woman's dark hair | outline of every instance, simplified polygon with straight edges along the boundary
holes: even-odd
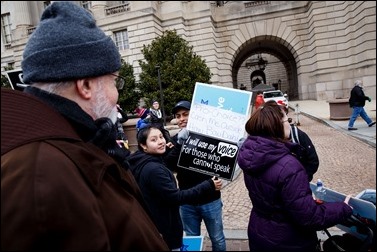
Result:
[[[282,118],[284,117],[284,113],[279,106],[275,101],[271,100],[272,101],[268,101],[259,108],[253,112],[251,116],[245,125],[245,129],[248,134],[254,136],[260,136],[274,139],[280,141],[285,141],[284,125],[282,122]]]

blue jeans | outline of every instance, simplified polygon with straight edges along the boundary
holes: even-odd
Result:
[[[200,236],[201,232],[201,221],[204,220],[205,225],[212,244],[212,251],[226,251],[226,245],[225,238],[223,230],[222,213],[222,208],[223,204],[220,198],[209,203],[201,205],[180,205],[180,213],[183,224],[183,228],[187,236]]]
[[[367,114],[364,109],[364,107],[360,107],[354,106],[353,108],[353,112],[349,121],[348,126],[349,128],[353,127],[354,123],[359,115],[360,116],[368,125],[372,123],[372,121],[370,117]]]

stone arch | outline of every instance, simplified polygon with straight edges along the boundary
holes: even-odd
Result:
[[[299,99],[298,86],[297,66],[295,56],[297,54],[293,47],[286,41],[276,36],[270,36],[262,35],[250,39],[243,43],[239,47],[235,52],[233,56],[232,73],[232,77],[233,89],[238,87],[237,79],[237,75],[243,63],[251,56],[257,54],[269,54],[275,57],[283,64],[285,73],[286,73],[288,84],[288,88],[287,92],[290,99]]]

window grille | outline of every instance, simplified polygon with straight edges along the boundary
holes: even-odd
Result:
[[[116,45],[120,51],[123,50],[129,49],[129,45],[128,32],[127,30],[124,30],[120,31],[114,32],[114,40]]]
[[[86,9],[89,10],[91,7],[91,1],[80,1],[81,6]]]
[[[11,28],[10,15],[11,14],[7,13],[1,15],[1,33],[3,37],[4,44],[11,44],[12,40]]]

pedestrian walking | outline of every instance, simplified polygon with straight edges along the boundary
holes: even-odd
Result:
[[[131,165],[131,169],[140,187],[147,205],[151,213],[151,217],[171,250],[178,251],[182,248],[183,230],[182,223],[179,212],[179,206],[183,204],[198,204],[204,199],[214,194],[220,190],[222,185],[222,181],[210,178],[190,188],[178,188],[174,175],[165,165],[163,158],[166,150],[166,140],[163,133],[157,125],[150,124],[139,131],[137,135],[138,143],[138,150],[130,156],[128,160]]]
[[[201,200],[198,204],[185,204],[180,207],[180,212],[184,230],[187,236],[201,236],[201,224],[203,220],[211,241],[213,251],[226,251],[226,243],[223,228],[222,211],[223,205],[220,191],[216,191],[216,193],[209,195]],[[191,102],[183,100],[178,102],[174,107],[172,111],[177,121],[178,126],[181,130],[176,135],[172,137],[172,141],[174,148],[169,149],[169,150],[165,157],[165,161],[169,169],[176,172],[179,188],[183,189],[187,189],[197,185],[211,178],[211,176],[177,166],[180,150],[183,143],[188,138],[188,131],[186,128],[190,112]]]
[[[300,161],[296,158],[299,145],[288,140],[290,129],[287,116],[276,103],[266,103],[252,114],[245,126],[248,136],[241,146],[237,160],[240,167],[243,171],[245,184],[248,190],[252,205],[249,221],[248,230],[249,245],[250,251],[314,251],[318,249],[319,243],[316,231],[331,227],[339,223],[343,223],[352,213],[352,208],[348,205],[349,195],[344,202],[325,202],[318,205],[313,198],[306,172]]]
[[[354,127],[354,122],[355,122],[358,116],[360,116],[367,124],[370,127],[374,126],[377,123],[371,119],[366,112],[364,108],[365,104],[366,99],[367,100],[371,103],[371,98],[365,95],[363,89],[363,82],[360,80],[356,80],[355,85],[351,91],[349,100],[349,104],[352,109],[352,114],[349,121],[348,126],[348,130],[356,130],[358,129]]]
[[[29,85],[23,92],[1,88],[1,251],[153,251],[158,250],[165,252],[168,248],[147,212],[142,195],[125,159],[126,153],[116,142],[116,130],[118,92],[116,81],[121,64],[120,54],[112,39],[98,27],[91,13],[74,3],[66,1],[58,1],[50,4],[44,11],[39,25],[28,40],[23,55],[22,67],[24,83]]]

